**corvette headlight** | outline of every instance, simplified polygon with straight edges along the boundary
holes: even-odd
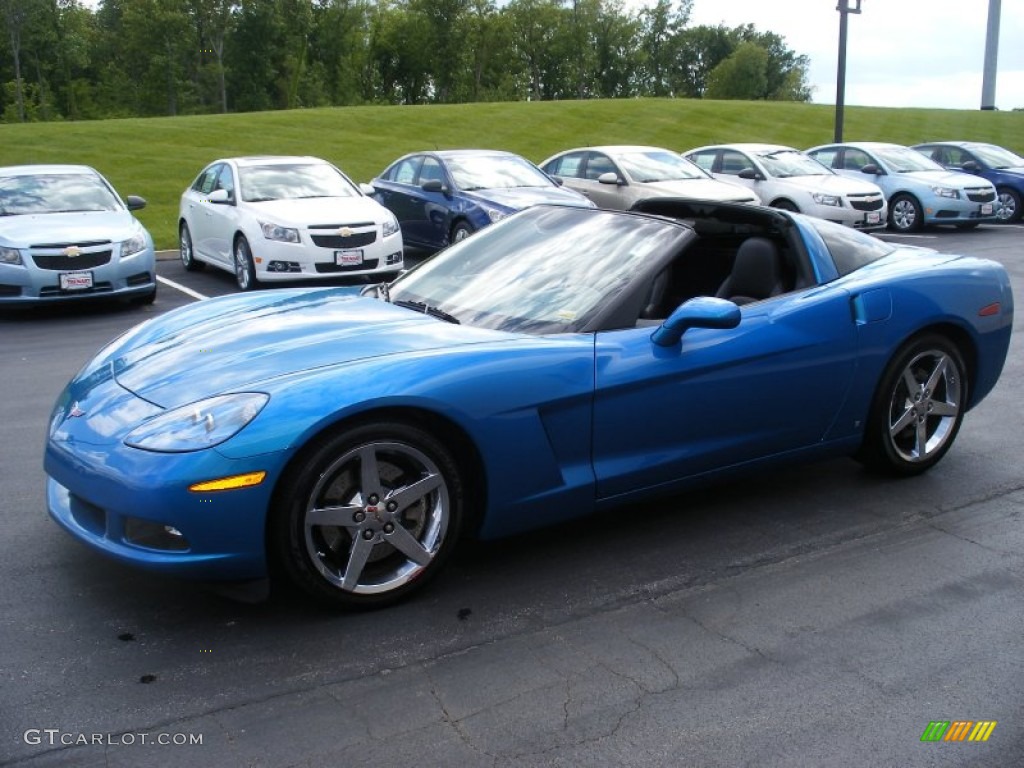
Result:
[[[936,195],[947,198],[956,199],[960,199],[960,194],[958,190],[951,188],[939,186],[932,186],[931,189]]]
[[[121,254],[122,258],[130,256],[143,251],[146,247],[146,237],[141,232],[122,243]]]
[[[383,237],[388,237],[398,232],[400,228],[397,218],[393,215],[390,215],[383,223]]]
[[[840,207],[842,206],[842,201],[840,197],[835,195],[830,195],[818,193],[813,193],[812,197],[815,202],[821,205]]]
[[[292,243],[300,243],[299,233],[297,229],[284,227],[279,225],[267,222],[259,222],[262,231],[265,238],[271,240]]]
[[[494,223],[499,221],[507,217],[510,213],[488,206],[481,206],[484,211],[488,216],[491,222]]]
[[[203,450],[225,442],[236,434],[256,417],[269,400],[269,395],[262,393],[238,393],[213,397],[171,410],[146,422],[131,432],[124,441],[127,445],[145,450],[171,453]]]

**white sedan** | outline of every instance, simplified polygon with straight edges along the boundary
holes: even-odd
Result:
[[[541,163],[542,170],[562,181],[564,185],[585,195],[601,208],[628,210],[639,200],[654,197],[682,197],[715,201],[760,204],[759,196],[741,184],[717,180],[682,156],[667,149],[648,146],[599,146],[566,150]]]
[[[382,281],[393,277],[403,268],[403,240],[396,218],[333,165],[316,157],[276,157],[223,158],[208,165],[181,196],[179,222],[180,259],[187,270],[197,270],[208,264],[234,273],[240,290],[251,290],[261,282],[333,278],[342,275],[371,276]]]
[[[766,205],[818,217],[861,230],[880,229],[886,225],[887,209],[885,198],[880,188],[871,182],[845,178],[794,148],[767,144],[733,144],[702,147],[684,152],[684,156],[718,179],[743,183],[757,193]]]

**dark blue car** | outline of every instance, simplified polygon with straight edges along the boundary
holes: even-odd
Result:
[[[538,204],[562,204],[593,208],[593,203],[577,192],[562,187],[530,162],[512,153],[493,150],[446,150],[414,153],[399,158],[371,182],[381,203],[395,214],[399,221],[405,244],[432,250],[436,250],[463,239],[470,234],[519,210]]]
[[[997,200],[996,213],[999,220],[1008,223],[1018,221],[1022,218],[1021,200],[1024,195],[1024,158],[1000,146],[978,142],[961,141],[931,142],[912,147],[948,169],[977,175],[991,182],[997,188]]]

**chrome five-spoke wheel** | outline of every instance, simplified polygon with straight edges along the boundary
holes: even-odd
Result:
[[[883,378],[868,426],[863,452],[870,463],[903,474],[916,474],[936,464],[952,444],[960,427],[966,402],[965,366],[959,350],[943,337],[929,336],[909,344],[894,357]]]
[[[436,439],[417,428],[401,424],[366,425],[329,440],[315,451],[288,490],[286,567],[297,584],[311,593],[335,603],[353,606],[381,605],[402,597],[439,569],[451,549],[460,526],[461,486],[454,459]]]

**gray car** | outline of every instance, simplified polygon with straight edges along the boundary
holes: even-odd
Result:
[[[603,208],[627,210],[640,200],[655,197],[679,197],[727,202],[759,204],[760,200],[756,193],[738,184],[716,180],[703,170],[677,153],[664,148],[649,146],[618,145],[580,148],[565,151],[547,159],[540,165],[546,173],[561,180],[566,187],[581,193]]]
[[[0,168],[0,307],[102,297],[126,298],[142,303],[152,303],[156,293],[155,255],[151,236],[131,212],[145,206],[145,200],[131,195],[123,200],[102,175],[90,167],[77,165],[26,165]]]

